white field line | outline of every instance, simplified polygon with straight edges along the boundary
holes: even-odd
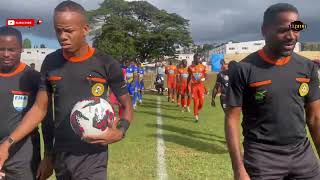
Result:
[[[165,145],[164,140],[162,134],[162,125],[161,106],[161,100],[159,96],[157,98],[157,152],[158,170],[158,179],[161,180],[166,180],[168,179],[167,170],[166,172],[165,154]]]

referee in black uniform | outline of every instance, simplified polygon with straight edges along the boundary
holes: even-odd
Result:
[[[105,180],[107,176],[108,144],[114,143],[123,139],[132,119],[133,114],[131,102],[121,68],[119,63],[104,53],[88,45],[86,41],[86,36],[89,31],[88,21],[84,8],[80,5],[72,1],[64,1],[55,8],[54,15],[54,25],[58,41],[62,48],[46,56],[41,68],[41,80],[36,100],[33,106],[23,119],[19,126],[10,135],[10,140],[15,142],[19,141],[40,123],[45,116],[48,108],[49,100],[53,96],[54,104],[54,115],[53,131],[44,131],[48,138],[47,146],[44,159],[40,165],[38,176],[39,179],[46,179],[52,172],[52,164],[54,167],[56,176],[58,180],[78,180],[82,179],[93,180]],[[86,136],[84,141],[73,132],[69,120],[71,110],[76,102],[80,101],[89,97],[106,97],[109,86],[114,93],[125,110],[117,125],[110,128],[100,136]],[[11,143],[6,140],[0,147],[0,166],[6,160]],[[50,144],[53,149],[50,151]]]
[[[24,116],[34,103],[40,81],[40,74],[24,63],[20,61],[22,49],[22,36],[20,31],[14,28],[4,26],[0,28],[0,116],[0,143],[5,142],[13,143],[12,139],[9,136],[12,132],[19,124]],[[6,175],[6,180],[32,180],[36,179],[36,170],[41,159],[40,154],[40,136],[37,128],[32,132],[30,133],[18,143],[13,145],[9,152],[9,158],[3,166],[2,169]],[[1,171],[0,176],[3,175]]]
[[[299,20],[298,10],[292,4],[280,3],[271,6],[265,11],[263,20],[262,31],[266,43],[265,47],[257,52],[251,54],[239,63],[230,75],[230,85],[227,94],[227,102],[230,107],[227,114],[225,126],[226,138],[231,158],[235,180],[265,180],[269,179],[302,180],[320,180],[319,162],[313,151],[305,130],[306,124],[309,129],[319,155],[320,153],[320,94],[318,84],[317,67],[309,60],[292,52],[299,38],[300,33],[290,28],[290,23]],[[243,119],[242,123],[244,140],[243,144],[244,154],[242,155],[240,145],[240,115],[242,111]]]

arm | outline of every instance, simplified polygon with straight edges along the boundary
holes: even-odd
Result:
[[[11,138],[16,142],[20,141],[22,139],[33,131],[43,119],[45,116],[47,112],[48,100],[48,95],[46,91],[39,91],[37,94],[36,100],[34,104],[24,117],[19,125],[10,135]],[[10,145],[8,138],[7,140],[3,142],[0,146],[0,168],[1,170],[3,164],[6,160],[8,157],[8,152],[10,148],[11,144]]]
[[[34,104],[24,117],[18,127],[11,133],[10,137],[17,142],[24,138],[26,136],[35,129],[38,125],[44,118],[47,112],[48,102],[48,93],[45,91],[39,91],[37,95],[36,100]]]
[[[220,92],[221,84],[220,74],[218,74],[217,77],[215,85],[213,89],[212,96],[212,100],[214,100],[218,92],[219,93]]]
[[[313,102],[306,105],[306,119],[307,125],[314,143],[319,157],[320,157],[320,100],[317,100]]]
[[[124,110],[123,114],[118,123],[115,121],[116,122],[105,131],[102,134],[98,135],[87,135],[83,137],[84,139],[90,143],[95,144],[107,145],[110,144],[117,142],[123,139],[128,128],[133,118],[133,111],[132,106],[131,99],[128,93],[126,83],[124,79],[122,72],[118,70],[120,66],[116,63],[109,66],[107,73],[108,71],[107,77],[111,90],[115,95],[121,104]]]
[[[219,80],[217,80],[213,89],[212,94],[211,105],[214,106],[215,106],[215,100],[217,93],[219,93],[221,90],[221,84],[217,81]]]
[[[311,74],[309,86],[309,92],[306,97],[306,110],[305,108],[306,114],[306,122],[312,138],[319,156],[320,158],[320,95],[319,82],[318,75],[317,71],[318,69],[313,63],[312,71],[311,69]]]
[[[248,75],[248,69],[244,65],[239,67],[230,73],[229,88],[227,89],[227,93],[226,97],[228,108],[225,119],[225,134],[233,169],[234,175],[235,180],[245,180],[250,179],[247,173],[243,163],[243,156],[241,152],[240,137],[240,117],[242,109],[243,101],[243,95],[246,90],[248,79],[247,81]]]
[[[232,163],[232,167],[234,172],[235,179],[239,179],[242,176],[248,176],[243,163],[243,157],[241,152],[240,137],[240,121],[241,107],[230,107],[226,115],[225,120],[225,134],[228,148]]]

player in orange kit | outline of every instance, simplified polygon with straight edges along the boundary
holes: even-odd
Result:
[[[201,64],[200,54],[195,54],[194,57],[194,64],[189,67],[188,70],[189,75],[188,80],[188,84],[191,83],[191,91],[194,102],[194,111],[195,121],[198,122],[199,118],[199,110],[201,110],[203,106],[204,102],[205,90],[204,83],[203,83],[206,79],[206,69],[205,65]]]
[[[181,68],[178,69],[178,74],[180,82],[180,88],[179,93],[180,91],[181,100],[182,112],[183,112],[188,109],[187,108],[186,95],[188,91],[188,79],[189,75],[187,66],[187,62],[184,58],[181,63]]]
[[[180,62],[177,67],[176,80],[176,87],[175,92],[176,90],[176,96],[177,106],[180,106],[181,104],[180,96],[181,92],[180,94],[181,84],[181,79],[179,73],[179,72],[182,67],[182,63]]]
[[[174,102],[175,100],[175,96],[174,98],[175,94],[176,78],[177,68],[172,62],[172,60],[169,60],[169,65],[166,67],[165,72],[166,76],[167,74],[167,80],[168,96],[168,101],[169,103],[171,98],[171,102]]]

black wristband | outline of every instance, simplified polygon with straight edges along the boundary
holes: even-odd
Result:
[[[117,125],[117,129],[118,129],[123,132],[123,136],[125,136],[126,132],[128,129],[130,125],[130,122],[129,121],[124,119],[120,119]]]

